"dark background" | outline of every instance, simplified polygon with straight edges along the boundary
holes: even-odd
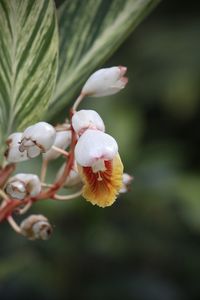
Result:
[[[126,89],[119,94],[108,98],[87,100],[82,104],[82,108],[96,109],[105,121],[107,131],[119,141],[120,151],[126,170],[135,177],[130,193],[120,197],[112,207],[104,209],[94,207],[81,198],[67,203],[38,203],[31,212],[44,212],[54,225],[54,234],[48,242],[39,241],[30,242],[12,232],[6,223],[1,225],[0,264],[0,299],[43,299],[122,300],[187,300],[200,299],[200,173],[199,136],[200,124],[199,120],[200,108],[200,1],[164,0],[145,20],[119,49],[105,66],[126,65],[128,69],[129,84]],[[56,164],[52,164],[50,171],[52,178],[56,172]],[[29,167],[37,169],[39,161],[35,160]],[[27,164],[23,163],[19,170],[27,169]]]

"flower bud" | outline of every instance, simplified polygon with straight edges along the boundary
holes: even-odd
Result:
[[[30,216],[24,220],[22,222],[20,225],[21,233],[29,239],[32,240],[39,239],[46,240],[50,238],[52,231],[52,227],[45,216],[41,215],[32,215]]]
[[[22,174],[17,174],[9,179],[6,185],[5,190],[8,196],[12,198],[21,200],[27,197],[28,196],[35,197],[40,193],[41,189],[41,184],[39,179],[37,175],[31,174],[26,174],[20,173]]]
[[[20,141],[21,143],[22,134],[21,132],[17,132],[10,135],[7,140],[6,143],[8,147],[6,151],[5,152],[5,156],[8,162],[11,163],[15,163],[27,160],[29,159],[26,152],[20,152],[19,149]]]
[[[21,143],[19,147],[19,151],[23,152],[26,151],[29,158],[33,158],[37,156],[42,152],[45,152],[49,150],[53,144],[55,140],[56,136],[56,132],[53,126],[45,122],[39,122],[34,125],[30,126],[23,132],[22,137]]]
[[[71,131],[60,131],[56,133],[56,137],[53,146],[55,146],[59,148],[64,150],[70,145],[71,141]],[[53,160],[59,157],[61,154],[57,151],[51,148],[45,153],[43,153],[43,159],[48,160]]]
[[[84,131],[88,129],[92,129],[99,130],[104,132],[105,130],[104,122],[103,121],[97,112],[93,110],[80,110],[75,113],[72,118],[72,125],[75,131],[79,136],[83,134]]]
[[[123,173],[122,182],[122,186],[119,192],[121,193],[125,193],[129,191],[129,189],[130,185],[133,180],[133,177],[126,173]]]
[[[75,164],[74,168],[70,171],[69,175],[68,175],[64,184],[65,187],[73,187],[80,184],[82,181],[77,169],[76,164]],[[59,170],[57,174],[56,180],[57,179],[58,181],[59,179],[62,175],[64,171],[65,165],[64,163]]]
[[[118,92],[125,87],[128,81],[128,77],[123,77],[127,70],[127,68],[123,66],[117,66],[119,67],[114,67],[101,69],[92,74],[86,82],[81,92],[83,95],[97,97],[105,96],[114,94]]]
[[[93,166],[93,168],[101,168],[100,164],[101,164],[102,161],[107,160],[112,160],[114,157],[118,152],[118,147],[117,143],[113,137],[103,132],[96,130],[90,130],[90,129],[85,131],[78,141],[75,148],[75,158],[77,163],[81,166]]]

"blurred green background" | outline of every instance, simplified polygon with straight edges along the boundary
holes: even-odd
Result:
[[[28,241],[12,232],[7,223],[1,224],[0,265],[0,299],[43,299],[122,300],[181,300],[200,299],[200,158],[199,154],[200,74],[200,1],[164,0],[144,21],[104,66],[124,65],[128,67],[129,84],[126,89],[117,95],[106,98],[87,99],[80,107],[97,110],[105,121],[107,132],[113,135],[119,142],[121,155],[127,172],[135,177],[130,193],[120,196],[113,206],[105,209],[94,207],[82,198],[67,203],[39,203],[33,207],[32,212],[37,213],[41,212],[48,216],[54,227],[54,233],[50,241]],[[26,162],[20,165],[19,171],[33,172],[39,170],[39,162],[36,158],[31,164]],[[50,166],[50,179],[55,176],[60,161]]]

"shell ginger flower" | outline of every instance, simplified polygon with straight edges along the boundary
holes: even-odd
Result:
[[[35,197],[40,193],[41,189],[41,184],[39,179],[37,175],[31,174],[29,174],[19,173],[10,178],[7,183],[5,189],[6,194],[10,197],[13,198],[21,200],[28,196]]]
[[[89,129],[84,132],[78,141],[75,150],[75,158],[78,165],[78,169],[81,176],[84,184],[83,189],[83,197],[88,201],[101,207],[109,206],[113,204],[122,186],[123,166],[120,157],[118,153],[118,146],[114,138],[107,134],[103,132],[96,130],[91,130]]]
[[[19,147],[19,151],[22,152],[26,152],[27,150],[27,155],[29,158],[33,158],[37,156],[42,152],[43,153],[47,152],[52,146],[55,140],[56,136],[56,132],[52,125],[49,124],[45,122],[39,122],[26,128],[22,135],[21,143]]]
[[[99,97],[111,95],[118,93],[119,91],[125,87],[128,82],[128,78],[124,76],[127,70],[128,69],[124,66],[115,66],[113,67],[100,69],[93,73],[86,82],[82,89],[81,94],[88,96]]]

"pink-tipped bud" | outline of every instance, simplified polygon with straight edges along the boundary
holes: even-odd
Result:
[[[128,78],[124,76],[127,70],[127,68],[123,66],[119,66],[117,67],[103,68],[93,73],[86,82],[81,92],[83,95],[97,97],[105,96],[114,94],[118,92],[125,87],[128,82]]]
[[[84,130],[90,129],[99,130],[104,132],[105,130],[104,122],[103,121],[97,112],[93,110],[80,110],[75,113],[72,118],[72,125],[75,131],[79,136],[83,134],[86,131]]]
[[[29,159],[26,152],[20,152],[19,149],[20,141],[21,143],[22,133],[20,132],[16,132],[18,133],[14,133],[9,136],[6,142],[7,146],[8,146],[6,151],[5,152],[5,156],[8,162],[11,163],[15,163],[27,160]]]
[[[40,193],[41,189],[41,184],[39,179],[37,175],[31,174],[26,174],[20,173],[22,174],[17,174],[9,179],[6,185],[5,190],[6,194],[11,198],[22,200],[28,196],[35,197]]]
[[[31,240],[40,239],[44,240],[48,240],[50,237],[52,233],[52,227],[46,217],[42,215],[32,215],[30,216],[24,220],[22,222],[20,225],[21,233],[26,237]]]
[[[56,136],[56,132],[53,126],[45,122],[40,122],[30,126],[23,132],[20,146],[19,147],[19,151],[23,152],[27,152],[27,156],[30,158],[33,158],[37,156],[41,153],[43,153],[49,150],[53,144],[55,140]]]

